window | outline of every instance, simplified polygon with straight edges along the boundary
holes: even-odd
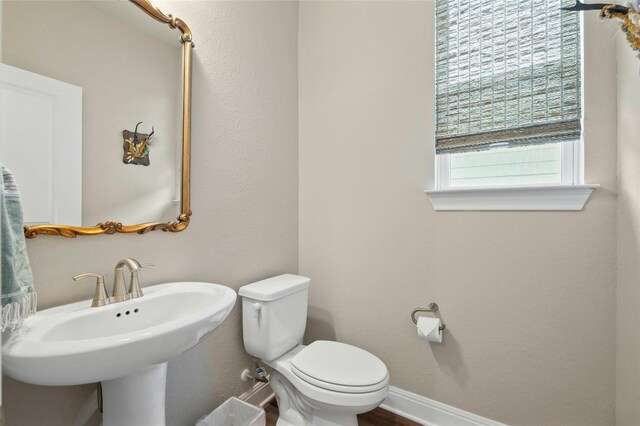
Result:
[[[554,0],[436,0],[436,151],[437,189],[444,190],[452,189],[521,186],[577,185],[582,183],[581,157],[582,109],[581,86],[581,14],[561,11],[562,1]]]
[[[510,147],[499,146],[483,151],[437,155],[437,166],[439,189],[444,190],[462,188],[547,185],[573,185],[581,183],[582,173],[580,156],[582,144],[580,140],[572,142]]]

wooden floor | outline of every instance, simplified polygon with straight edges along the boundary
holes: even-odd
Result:
[[[387,411],[379,408],[376,409],[358,416],[358,426],[421,426],[420,424]],[[274,398],[274,400],[265,406],[264,408],[266,412],[266,426],[275,426],[278,418],[278,409]]]

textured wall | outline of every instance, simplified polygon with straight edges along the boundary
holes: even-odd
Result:
[[[587,16],[585,80],[586,182],[602,184],[582,212],[434,212],[424,191],[432,180],[433,120],[433,2],[304,2],[299,7],[300,232],[299,272],[312,278],[310,317],[307,338],[327,337],[358,345],[380,356],[389,365],[391,384],[502,422],[524,425],[610,425],[614,423],[615,365],[615,197],[616,173],[615,26],[600,22],[595,14]],[[447,327],[444,343],[431,345],[418,338],[409,317],[410,309],[437,300]]]
[[[637,57],[637,52],[632,51],[621,34],[618,40],[618,202],[617,229],[618,247],[617,330],[618,334],[616,376],[617,382],[616,405],[616,422],[620,425],[640,425],[640,361],[640,266],[638,261],[640,254],[640,134],[639,126],[640,108],[640,63]]]
[[[183,18],[192,28],[195,41],[193,79],[192,223],[186,231],[178,234],[155,232],[145,235],[122,235],[78,238],[73,240],[43,236],[27,243],[42,308],[92,297],[92,286],[75,284],[70,276],[85,271],[104,272],[111,283],[113,266],[122,257],[130,256],[157,265],[140,278],[144,285],[175,280],[197,280],[226,284],[235,289],[249,282],[297,269],[297,213],[298,199],[297,174],[297,2],[193,2],[157,2],[165,10]],[[227,321],[200,345],[169,363],[167,393],[167,420],[169,425],[188,425],[230,396],[240,394],[247,387],[238,380],[241,370],[250,364],[242,345],[240,307],[238,303]],[[54,388],[24,385],[5,377],[3,392],[6,425],[70,425],[93,386]]]

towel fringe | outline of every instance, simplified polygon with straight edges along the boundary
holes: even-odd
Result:
[[[21,326],[24,320],[30,315],[36,313],[37,307],[37,294],[34,292],[29,292],[23,297],[21,299],[6,305],[1,308],[0,319],[0,331],[4,332],[5,330],[9,329],[12,331]]]

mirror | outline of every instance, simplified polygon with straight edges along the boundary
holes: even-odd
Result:
[[[12,171],[22,192],[26,238],[34,238],[40,234],[66,236],[158,231],[178,232],[188,227],[190,215],[190,102],[192,37],[188,26],[179,19],[163,13],[147,0],[113,1],[55,1],[2,1],[1,50],[0,62],[2,127],[0,142],[0,160]]]

